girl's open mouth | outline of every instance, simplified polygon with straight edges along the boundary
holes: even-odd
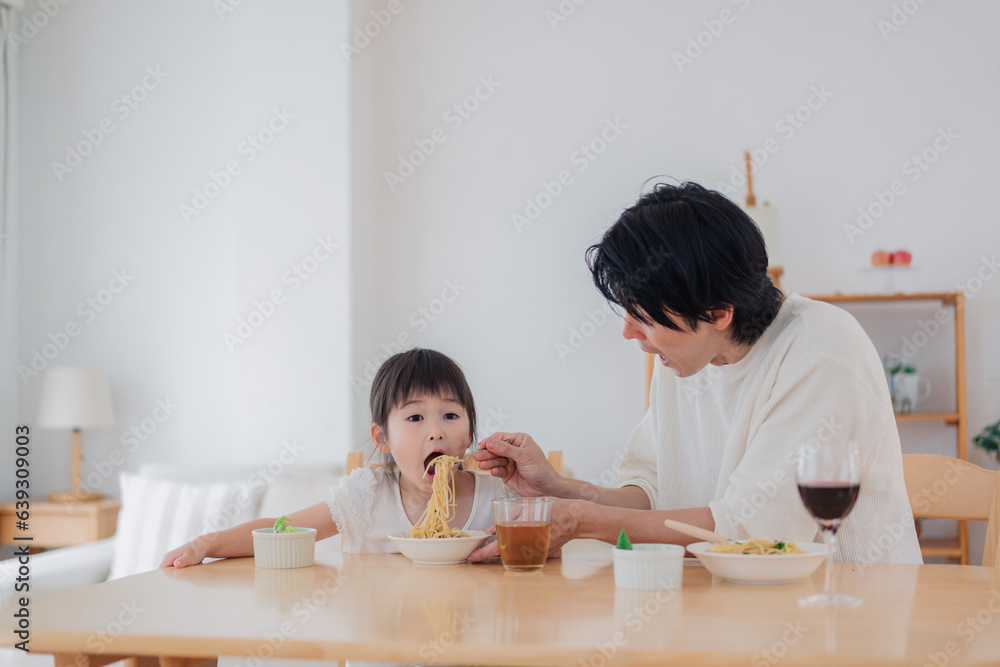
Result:
[[[435,471],[435,466],[432,462],[437,458],[446,454],[440,451],[435,451],[430,454],[425,458],[424,465],[425,471],[427,476],[433,476]]]

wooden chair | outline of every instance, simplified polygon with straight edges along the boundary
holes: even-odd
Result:
[[[914,518],[941,518],[946,519],[988,521],[982,566],[999,568],[998,553],[1000,545],[1000,473],[983,468],[963,460],[946,456],[927,454],[903,454],[904,480]]]
[[[358,451],[353,451],[348,453],[345,465],[345,474],[349,474],[354,470],[364,466],[364,452]],[[561,450],[552,450],[547,455],[548,460],[553,466],[558,474],[563,474],[563,458]],[[464,469],[479,469],[476,460],[471,456],[467,456],[463,464]],[[378,464],[372,464],[377,466]]]
[[[352,451],[348,453],[345,464],[345,474],[350,475],[353,470],[364,466],[364,452],[360,451]]]

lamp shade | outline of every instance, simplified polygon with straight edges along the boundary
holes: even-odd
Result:
[[[114,415],[109,384],[105,373],[98,369],[67,367],[51,367],[45,373],[37,421],[38,428],[51,429],[77,429],[110,426],[114,424]]]

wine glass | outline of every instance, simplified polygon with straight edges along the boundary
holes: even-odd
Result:
[[[819,523],[826,546],[825,584],[823,593],[798,599],[799,606],[807,607],[856,606],[861,604],[862,599],[836,593],[833,574],[833,566],[836,549],[836,533],[843,520],[850,512],[858,497],[860,489],[860,474],[857,447],[855,442],[837,441],[823,444],[805,443],[798,447],[797,480],[799,493],[806,508]]]

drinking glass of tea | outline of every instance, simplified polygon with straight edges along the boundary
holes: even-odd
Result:
[[[501,560],[507,571],[534,571],[543,567],[548,554],[551,530],[551,514],[553,498],[504,498],[493,500],[496,531]]]
[[[859,598],[836,593],[833,574],[833,564],[836,552],[836,533],[845,517],[850,513],[858,497],[860,488],[860,475],[857,446],[854,442],[837,441],[820,444],[814,442],[801,444],[798,448],[797,481],[800,496],[806,508],[819,523],[827,549],[824,591],[820,594],[799,598],[798,604],[805,607],[858,606],[863,601]]]

